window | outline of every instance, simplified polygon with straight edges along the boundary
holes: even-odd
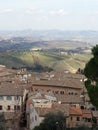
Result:
[[[71,117],[71,122],[73,119],[73,117]]]
[[[88,122],[91,122],[91,118],[88,118]]]
[[[35,91],[38,91],[38,89],[35,89]]]
[[[35,119],[37,122],[37,116],[35,114]]]
[[[15,106],[14,104],[14,110],[18,109],[17,108],[16,104]]]
[[[20,97],[19,96],[15,96],[14,99],[15,100],[20,100]]]
[[[64,91],[60,91],[60,94],[64,94]]]
[[[79,107],[83,110],[84,108],[84,106]]]
[[[85,118],[85,122],[89,121],[88,120],[88,118]]]
[[[70,91],[68,94],[70,95]]]
[[[17,109],[18,110],[20,110],[20,106],[18,104]]]
[[[80,121],[80,117],[77,117],[77,121]]]
[[[20,110],[20,106],[18,105],[14,105],[14,110]]]
[[[0,110],[2,110],[2,106],[0,104]]]
[[[12,109],[11,108],[8,104],[7,109],[8,110]]]
[[[47,89],[47,92],[51,92],[50,88],[48,91]]]
[[[0,96],[0,101],[3,100],[3,96]]]
[[[12,100],[12,97],[11,96],[7,96],[6,99],[8,100]]]
[[[58,94],[59,92],[60,91],[55,91],[55,94]]]
[[[78,95],[76,92],[75,95]]]

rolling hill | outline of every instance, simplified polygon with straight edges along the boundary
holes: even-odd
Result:
[[[72,53],[68,54],[69,53],[65,54],[61,54],[61,53],[57,51],[58,52],[40,51],[5,51],[7,52],[0,53],[0,64],[3,64],[7,66],[8,67],[13,68],[30,67],[34,67],[34,65],[40,65],[44,67],[48,67],[53,69],[54,70],[70,70],[68,71],[75,73],[78,68],[82,68],[83,69],[88,60],[92,57],[91,56],[90,54],[86,54],[86,53],[81,54],[75,53],[77,54]]]

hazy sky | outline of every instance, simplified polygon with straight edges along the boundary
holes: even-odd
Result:
[[[98,0],[0,0],[0,30],[12,30],[31,29],[35,30],[46,29],[54,29],[73,30],[98,30]]]

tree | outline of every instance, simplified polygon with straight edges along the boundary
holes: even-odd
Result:
[[[77,130],[90,130],[90,128],[84,125],[80,125],[82,126],[79,126]]]
[[[86,65],[84,71],[85,76],[87,77],[87,81],[85,83],[86,87],[88,91],[88,93],[90,97],[92,104],[98,108],[98,46],[97,44],[94,48],[93,46],[92,52],[93,56]]]
[[[7,130],[6,123],[5,125],[5,120],[4,113],[0,113],[0,130]]]
[[[62,112],[58,112],[56,113],[50,113],[46,114],[45,118],[41,124],[37,127],[36,126],[34,130],[64,130],[66,126],[66,118]]]

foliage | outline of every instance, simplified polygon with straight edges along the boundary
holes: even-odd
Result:
[[[5,121],[4,114],[2,113],[0,113],[0,130],[7,130],[5,123]]]
[[[41,124],[37,127],[34,128],[34,130],[58,130],[56,129],[60,130],[58,129],[63,130],[64,130],[66,122],[66,118],[62,112],[58,112],[56,113],[50,113],[46,114],[45,118]]]
[[[80,126],[79,125],[78,130],[90,130],[90,128],[84,125]]]
[[[94,58],[91,58],[89,62],[87,64],[84,70],[84,73],[85,75],[89,80],[98,82],[98,65],[96,63]]]
[[[94,105],[98,108],[98,45],[95,46],[95,48],[94,46],[92,50],[93,58],[92,57],[88,63],[87,63],[85,67],[84,72],[85,75],[88,79],[85,83],[87,89],[92,103]]]

